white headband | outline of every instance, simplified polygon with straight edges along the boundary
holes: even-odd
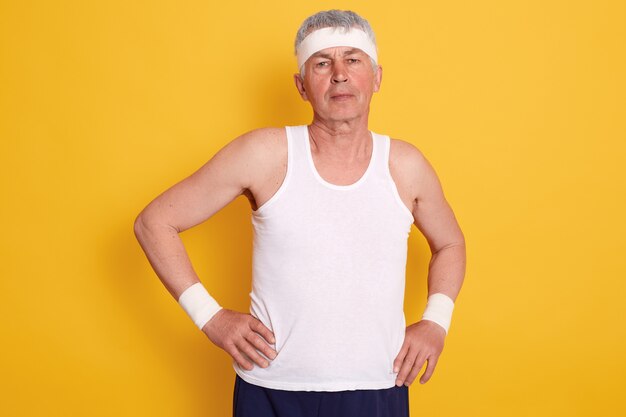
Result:
[[[309,57],[321,50],[332,47],[344,46],[357,48],[361,50],[371,57],[377,63],[377,54],[375,45],[366,33],[362,29],[352,28],[346,32],[344,28],[333,28],[329,27],[314,31],[307,36],[301,43],[298,48],[297,53],[298,68],[302,67]]]

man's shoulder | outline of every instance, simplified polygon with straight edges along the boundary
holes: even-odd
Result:
[[[286,133],[284,128],[268,127],[264,127],[246,132],[230,141],[220,152],[229,154],[236,160],[253,168],[270,163],[280,161],[282,156],[286,156],[287,148]]]
[[[286,133],[285,128],[271,127],[265,127],[252,130],[245,133],[234,139],[229,145],[240,147],[244,150],[262,151],[267,150],[275,151],[277,147],[285,146],[286,140]]]
[[[418,147],[409,142],[397,139],[391,139],[389,165],[392,176],[400,188],[405,188],[411,197],[420,198],[426,191],[436,189],[439,181],[436,173],[433,167],[422,152]]]
[[[393,168],[404,171],[408,171],[420,168],[423,164],[427,163],[425,156],[414,144],[404,140],[394,138],[390,138],[390,146],[389,163],[391,168]]]
[[[232,156],[228,159],[236,171],[236,175],[241,175],[245,180],[245,187],[256,190],[267,182],[272,181],[284,172],[287,162],[287,141],[285,128],[265,127],[249,131],[239,136],[226,145],[221,152],[225,151]]]

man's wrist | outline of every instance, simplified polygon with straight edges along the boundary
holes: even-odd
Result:
[[[201,330],[208,321],[222,308],[213,297],[211,297],[205,288],[199,281],[186,289],[181,294],[178,301],[181,306],[200,330]]]
[[[446,295],[442,293],[436,293],[429,296],[425,310],[421,319],[431,321],[441,326],[445,330],[446,334],[448,333],[451,321],[452,314],[454,307],[454,301]]]

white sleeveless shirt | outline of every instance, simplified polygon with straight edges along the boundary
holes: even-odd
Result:
[[[277,192],[252,215],[254,233],[253,270],[250,313],[274,332],[277,355],[266,369],[255,365],[251,372],[242,368],[233,360],[233,366],[237,374],[249,383],[268,388],[295,391],[331,391],[392,388],[397,375],[393,371],[393,362],[404,340],[405,322],[403,307],[408,236],[413,222],[412,214],[402,201],[389,171],[390,137],[372,133],[372,153],[368,168],[358,181],[346,186],[331,184],[320,177],[313,162],[307,126],[287,127],[288,164],[285,179]]]

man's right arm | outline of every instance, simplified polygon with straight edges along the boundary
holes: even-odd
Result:
[[[205,221],[237,197],[253,187],[253,182],[263,177],[265,162],[260,160],[263,153],[259,148],[267,149],[266,143],[271,140],[277,129],[263,129],[248,133],[232,141],[192,175],[176,184],[157,197],[138,215],[134,226],[135,234],[150,263],[158,276],[172,296],[178,301],[181,294],[193,284],[200,282],[178,234]],[[221,308],[202,329],[211,341],[226,351],[244,368],[253,369],[246,356],[260,366],[267,366],[267,360],[259,355],[257,350],[272,360],[277,353],[266,342],[273,343],[273,333],[253,316]]]

